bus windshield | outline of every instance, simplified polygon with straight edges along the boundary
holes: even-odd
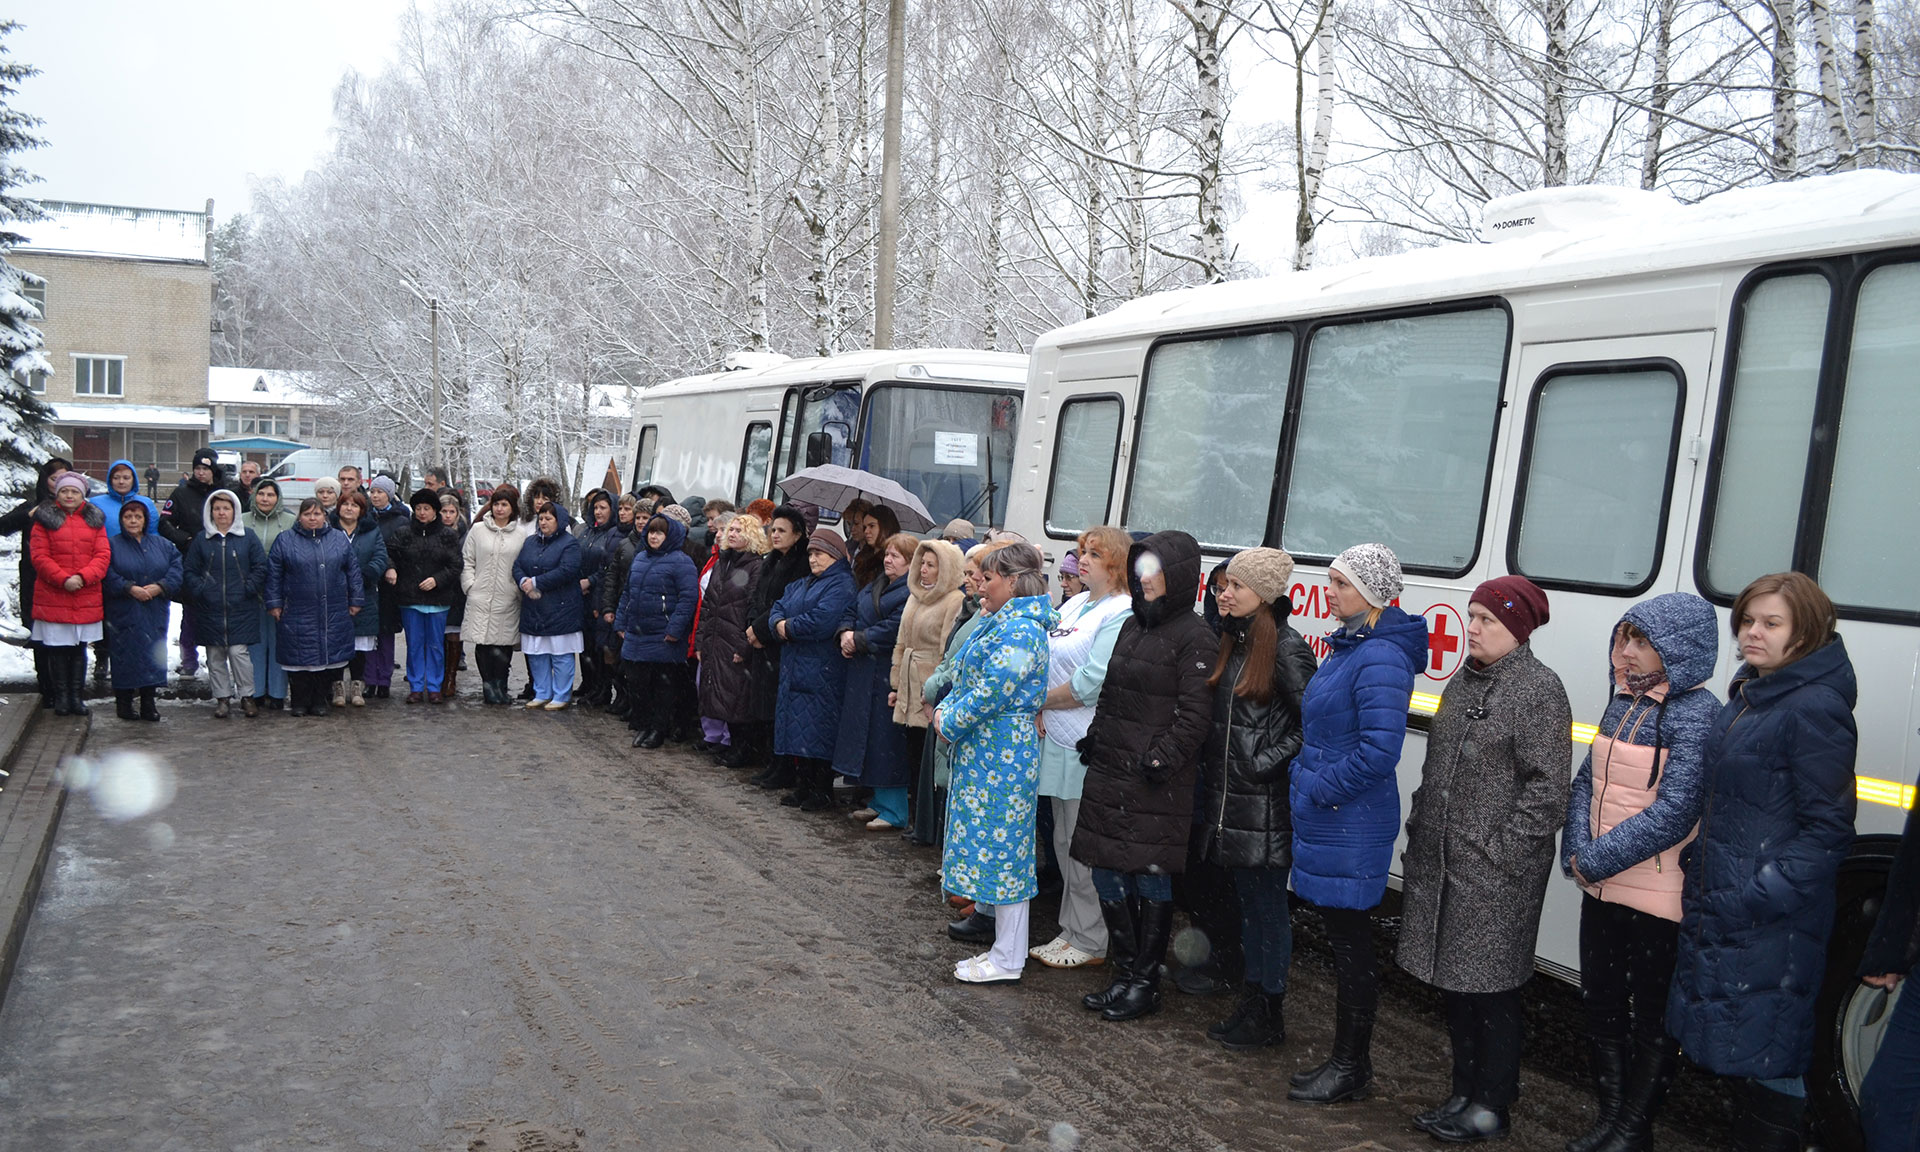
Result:
[[[924,503],[937,531],[955,517],[970,519],[981,527],[1004,524],[1013,451],[1020,411],[1020,393],[1011,391],[887,383],[870,388],[866,423],[860,443],[860,467],[900,483]]]

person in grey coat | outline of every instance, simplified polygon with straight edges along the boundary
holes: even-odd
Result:
[[[1565,816],[1572,755],[1570,702],[1560,678],[1534,656],[1527,638],[1549,619],[1547,595],[1523,576],[1504,576],[1481,584],[1469,598],[1469,659],[1448,683],[1429,733],[1422,777],[1408,817],[1398,962],[1411,975],[1443,991],[1452,1050],[1452,1089],[1449,1100],[1414,1117],[1415,1126],[1446,1142],[1468,1143],[1506,1136],[1509,1107],[1517,1097],[1523,1025],[1521,988],[1533,973],[1535,944],[1546,887],[1556,862],[1555,835]]]

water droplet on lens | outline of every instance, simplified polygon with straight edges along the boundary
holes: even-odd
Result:
[[[166,822],[156,822],[147,829],[147,838],[150,847],[157,851],[164,851],[172,847],[176,838],[174,831]]]
[[[1076,1128],[1064,1120],[1053,1125],[1048,1134],[1049,1148],[1059,1152],[1072,1152],[1080,1147],[1081,1137]]]

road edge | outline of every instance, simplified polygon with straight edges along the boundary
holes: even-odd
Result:
[[[0,1006],[4,1005],[68,795],[60,771],[61,761],[81,750],[90,731],[92,716],[57,717],[39,708],[36,696],[21,700],[18,695],[0,715],[0,766],[10,773],[0,791],[0,916],[5,918],[5,936],[0,948]]]

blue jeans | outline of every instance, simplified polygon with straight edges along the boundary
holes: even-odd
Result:
[[[444,679],[444,637],[447,612],[425,612],[413,607],[403,607],[401,615],[407,647],[406,674],[410,692],[440,692]]]
[[[1234,868],[1232,874],[1240,905],[1246,982],[1260,985],[1264,992],[1276,995],[1285,992],[1292,950],[1288,888],[1289,869],[1283,868]]]
[[[878,818],[886,821],[897,828],[904,828],[908,821],[908,790],[903,787],[875,788],[869,801]]]
[[[263,604],[260,609],[260,642],[247,646],[254,671],[254,688],[256,695],[285,699],[288,695],[288,681],[286,671],[277,661],[277,622]]]
[[[1147,900],[1167,902],[1173,899],[1171,874],[1162,873],[1147,873],[1137,874],[1123,873],[1095,867],[1093,871],[1094,886],[1101,900],[1109,903],[1122,901],[1134,896]]]
[[[530,654],[526,657],[531,675],[536,701],[549,701],[570,702],[573,689],[576,659],[574,653],[545,655]]]
[[[1901,985],[1901,994],[1888,1021],[1880,1048],[1861,1087],[1860,1116],[1869,1152],[1900,1152],[1920,1147],[1920,966],[1916,966]]]

